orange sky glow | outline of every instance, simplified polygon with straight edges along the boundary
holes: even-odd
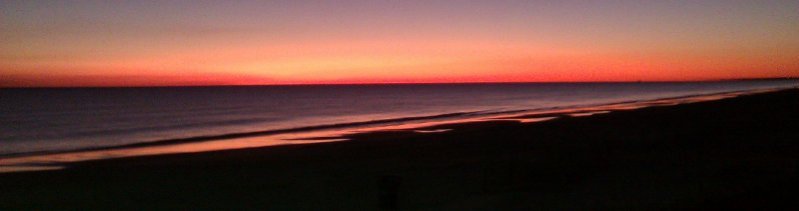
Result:
[[[288,1],[234,3],[221,5],[213,1],[156,3],[88,2],[64,2],[10,1],[2,10],[0,25],[0,86],[9,87],[64,86],[154,86],[295,84],[517,82],[650,81],[685,81],[775,77],[799,77],[799,1],[769,1],[758,3],[746,1],[720,1],[661,3],[622,2],[595,4],[567,1],[560,3],[543,2],[487,1],[467,5],[417,2],[367,2],[353,1],[344,6],[316,2]]]

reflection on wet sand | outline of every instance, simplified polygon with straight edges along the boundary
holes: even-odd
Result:
[[[574,113],[569,115],[572,117],[580,117],[591,116],[597,114],[601,114],[610,113],[610,111],[597,111],[596,112],[592,112]]]
[[[67,163],[94,160],[165,154],[188,153],[260,147],[293,144],[304,144],[319,143],[349,140],[349,135],[383,131],[405,131],[417,133],[444,133],[454,129],[441,127],[446,126],[496,121],[516,121],[522,123],[529,123],[547,121],[563,117],[582,117],[609,113],[614,111],[629,110],[657,106],[665,106],[723,99],[744,95],[774,91],[778,89],[749,91],[653,100],[649,101],[629,102],[581,107],[567,108],[560,108],[507,112],[484,116],[478,116],[462,119],[435,120],[416,122],[406,122],[369,125],[347,128],[334,128],[250,137],[223,139],[207,141],[110,149],[12,157],[0,158],[0,172],[51,170],[60,169],[63,164]]]
[[[435,129],[431,130],[414,130],[414,132],[419,133],[437,133],[446,132],[451,130],[453,129]]]

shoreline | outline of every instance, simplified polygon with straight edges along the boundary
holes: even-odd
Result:
[[[517,121],[498,121],[440,126],[453,130],[435,133],[420,133],[402,130],[388,130],[350,135],[348,141],[135,157],[77,162],[62,170],[0,174],[0,208],[9,209],[258,209],[594,209],[680,209],[797,207],[799,166],[799,132],[794,128],[799,116],[799,89],[794,89],[671,106],[657,106],[582,117],[563,117],[533,124],[524,124]]]
[[[359,134],[395,130],[413,131],[419,133],[435,133],[446,132],[452,129],[442,127],[493,121],[517,121],[521,123],[532,123],[552,120],[566,116],[575,117],[585,117],[597,114],[603,114],[619,111],[658,106],[669,106],[706,101],[710,101],[755,94],[780,91],[793,88],[771,88],[766,89],[718,92],[719,93],[697,94],[650,99],[594,104],[498,111],[479,111],[450,113],[427,116],[418,116],[324,125],[317,125],[292,128],[234,133],[162,140],[114,146],[57,151],[30,152],[4,155],[0,156],[0,174],[9,172],[45,170],[59,170],[73,162],[166,154],[195,153],[246,148],[270,147],[282,145],[303,144],[314,144],[332,141],[348,141]],[[258,138],[268,140],[261,144],[241,145],[218,143],[219,148],[207,147],[199,147],[203,150],[165,150],[157,148],[168,148],[176,146],[189,145],[181,148],[192,148],[191,144],[203,144],[203,142],[219,142],[243,139],[248,142],[257,142]]]

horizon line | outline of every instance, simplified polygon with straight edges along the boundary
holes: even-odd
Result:
[[[685,83],[708,82],[741,81],[776,80],[799,80],[799,77],[764,77],[762,78],[747,78],[725,79],[710,79],[688,80],[630,80],[608,81],[493,81],[487,81],[445,82],[387,82],[365,83],[287,83],[265,84],[217,84],[195,85],[135,85],[127,86],[123,85],[119,86],[4,86],[0,85],[0,89],[26,89],[49,88],[164,88],[197,87],[235,87],[278,86],[358,86],[381,85],[447,85],[490,84],[527,84],[538,83],[543,84],[566,83]]]

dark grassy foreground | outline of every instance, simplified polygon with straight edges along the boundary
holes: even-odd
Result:
[[[47,209],[89,208],[106,209],[192,209],[196,208],[231,209],[261,208],[284,209],[377,209],[382,208],[416,209],[420,208],[447,209],[517,209],[634,208],[638,209],[753,208],[799,207],[799,96],[799,89],[729,99],[668,107],[657,107],[578,118],[564,118],[544,123],[524,124],[505,122],[459,125],[455,131],[437,134],[414,134],[395,132],[355,135],[356,141],[176,155],[168,155],[79,163],[61,171],[0,174],[0,210],[28,208]]]

